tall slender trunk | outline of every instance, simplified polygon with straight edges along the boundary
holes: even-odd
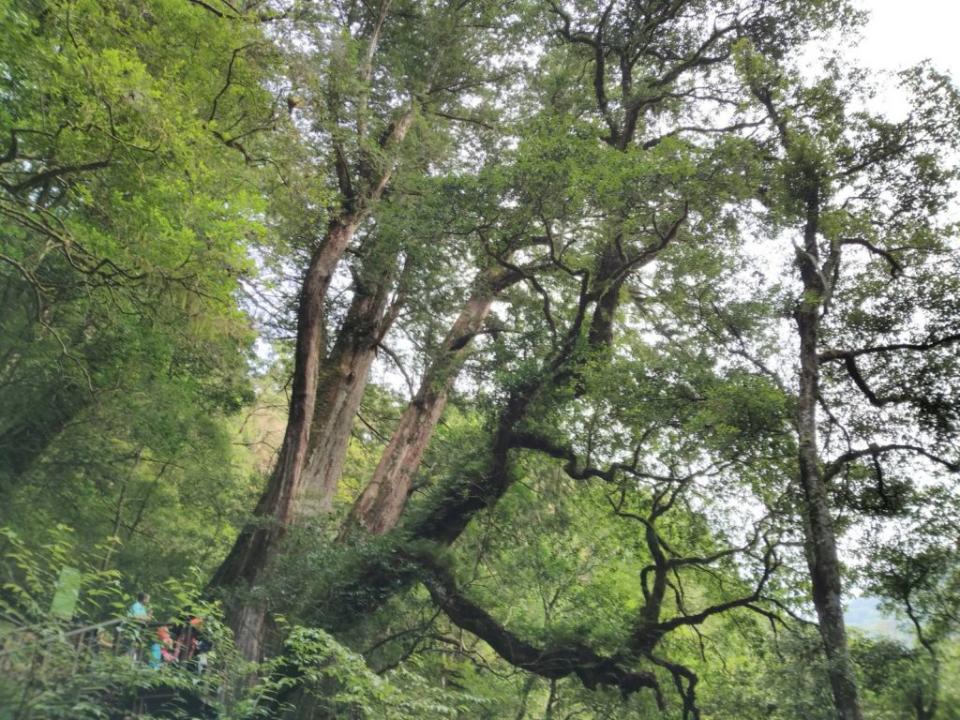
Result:
[[[387,304],[395,273],[391,270],[368,282],[360,282],[329,358],[324,363],[321,371],[307,460],[304,472],[304,489],[297,515],[306,518],[330,511],[338,486],[354,421],[358,412],[378,345],[395,319],[400,303]]]
[[[508,270],[496,267],[480,273],[474,283],[472,292],[423,376],[418,391],[405,411],[385,450],[371,479],[355,503],[341,533],[346,536],[357,524],[374,534],[383,534],[396,526],[404,509],[417,471],[447,402],[448,394],[470,350],[471,341],[481,329],[496,295],[521,276]]]
[[[819,192],[812,189],[807,198],[807,218],[804,236],[804,251],[798,257],[804,289],[804,295],[796,314],[800,345],[800,370],[798,404],[799,472],[804,504],[807,556],[812,585],[813,600],[819,621],[818,625],[828,662],[828,674],[839,720],[861,720],[856,682],[848,650],[842,604],[842,584],[835,529],[827,487],[821,473],[817,434],[817,400],[819,396],[819,352],[821,310],[832,289],[826,285],[829,274],[820,267],[817,240],[819,217]]]
[[[798,319],[801,341],[801,369],[799,403],[799,457],[800,479],[805,504],[808,563],[812,582],[813,600],[818,616],[820,631],[828,661],[828,673],[839,718],[843,720],[860,720],[861,716],[852,666],[849,657],[841,597],[842,587],[836,537],[827,489],[821,477],[817,441],[816,400],[818,391],[817,342],[819,320],[815,314],[801,313]]]
[[[353,215],[330,221],[323,240],[312,256],[300,290],[294,369],[287,427],[277,461],[266,488],[254,511],[255,520],[242,530],[228,556],[216,572],[210,585],[223,588],[253,588],[276,553],[277,545],[293,515],[295,504],[300,494],[316,397],[321,348],[323,344],[325,299],[334,269],[355,231],[358,219]],[[267,607],[259,600],[241,600],[227,604],[227,620],[235,632],[238,647],[247,659],[257,660],[262,657]]]

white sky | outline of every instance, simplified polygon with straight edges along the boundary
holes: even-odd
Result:
[[[800,64],[809,81],[819,78],[822,71],[822,57],[839,51],[840,56],[857,67],[873,71],[872,79],[878,95],[865,104],[871,112],[884,115],[891,120],[904,120],[908,110],[907,98],[897,87],[897,80],[892,74],[929,60],[936,70],[950,74],[956,83],[960,83],[960,0],[851,0],[853,7],[868,12],[868,20],[858,36],[836,34],[825,41],[812,43],[801,54]]]
[[[863,33],[863,40],[852,54],[866,65],[877,69],[898,70],[929,58],[937,69],[951,72],[955,81],[960,82],[960,3],[956,0],[854,0],[855,6],[870,12],[870,19]]]

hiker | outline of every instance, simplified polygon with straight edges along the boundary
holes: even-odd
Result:
[[[177,648],[176,653],[179,658],[186,663],[187,667],[199,674],[203,673],[207,663],[207,654],[213,648],[213,643],[203,631],[204,622],[202,617],[191,615],[186,623],[177,628],[176,638]]]
[[[149,606],[150,600],[149,594],[141,591],[137,594],[135,602],[130,605],[127,614],[127,618],[134,621],[131,627],[129,640],[130,644],[129,656],[138,661],[141,657],[140,629],[138,626],[147,622],[152,618],[152,611]]]
[[[149,594],[144,592],[138,592],[136,601],[132,603],[128,610],[127,616],[134,619],[141,620],[149,620],[152,616],[152,612],[149,606],[150,600]]]
[[[208,662],[213,646],[213,642],[209,634],[204,632],[204,621],[202,617],[196,617],[191,620],[191,624],[196,632],[196,642],[195,669],[198,674],[203,674],[207,668]]]
[[[167,626],[161,626],[157,629],[155,641],[151,645],[148,664],[151,668],[156,669],[160,668],[165,663],[172,663],[177,661],[177,656],[174,649],[174,641]]]

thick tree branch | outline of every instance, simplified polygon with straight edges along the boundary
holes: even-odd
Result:
[[[420,559],[425,568],[423,581],[433,600],[454,624],[484,640],[506,661],[516,667],[549,679],[558,679],[575,674],[587,688],[594,689],[601,685],[618,688],[625,697],[646,688],[653,691],[659,708],[663,711],[665,704],[654,673],[628,669],[620,658],[600,655],[590,648],[578,643],[568,645],[541,648],[521,638],[500,624],[487,612],[460,592],[451,574],[432,561]]]
[[[13,184],[0,180],[0,184],[10,193],[15,195],[49,181],[66,175],[100,169],[109,166],[109,158],[75,165],[54,167],[42,172],[37,173],[17,183]]]

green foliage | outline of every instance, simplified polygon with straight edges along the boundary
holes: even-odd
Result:
[[[791,70],[799,44],[818,32],[850,30],[859,15],[843,1],[559,3],[427,2],[185,2],[181,0],[0,0],[0,522],[4,523],[0,631],[0,703],[18,718],[119,716],[153,690],[173,690],[186,703],[203,700],[225,718],[691,718],[693,690],[703,719],[829,720],[833,713],[821,643],[809,618],[804,498],[797,484],[796,309],[820,312],[819,468],[840,531],[865,540],[848,575],[909,621],[914,644],[855,637],[852,647],[869,718],[907,718],[918,697],[945,719],[956,716],[958,597],[954,472],[960,407],[960,271],[955,228],[941,217],[952,201],[960,96],[949,79],[924,66],[899,77],[913,105],[901,121],[863,111],[871,78],[830,60],[812,80]],[[253,507],[282,440],[298,281],[332,219],[364,217],[333,275],[319,343],[323,357],[352,331],[377,352],[330,513],[284,528],[283,556],[243,595],[275,612],[275,657],[258,667],[243,662],[202,588]],[[413,488],[401,528],[385,537],[342,533],[341,521],[375,469],[422,370],[443,359],[441,343],[479,271],[495,267],[515,274],[474,336],[462,339],[470,354],[423,460],[411,468]],[[144,665],[70,629],[125,616],[132,592],[152,590],[160,620],[202,613],[217,650],[206,675]],[[618,667],[651,673],[663,692],[629,692],[581,667],[557,677],[530,661],[513,665],[432,597],[424,560],[442,569],[498,629],[535,648],[600,654]],[[383,293],[396,317],[384,336],[350,327],[345,314],[361,289]],[[469,500],[471,513],[451,544],[416,537],[417,524]],[[835,276],[835,288],[797,289],[794,266]],[[253,343],[267,338],[280,357],[263,377]],[[389,145],[390,129],[408,115],[413,122],[402,144]],[[814,214],[817,224],[803,248],[792,238]],[[65,567],[78,572],[78,605],[73,605]],[[670,562],[656,601],[649,578]],[[346,384],[367,381],[338,366]]]
[[[157,623],[143,626],[127,617],[131,596],[123,590],[119,571],[102,569],[111,549],[108,544],[89,554],[78,547],[74,533],[64,526],[53,527],[41,545],[30,544],[10,529],[3,529],[0,562],[3,584],[0,590],[0,664],[4,671],[0,684],[0,706],[14,719],[119,717],[125,712],[178,718],[212,710],[224,718],[257,718],[268,686],[245,687],[242,680],[251,670],[234,649],[231,634],[222,624],[218,607],[204,601],[197,585],[172,578],[155,588],[152,617]],[[214,646],[202,675],[188,664],[164,663],[155,668],[146,662],[158,623],[174,627],[192,617],[203,618],[203,636]],[[75,566],[79,574],[79,600],[74,617],[62,618],[53,613],[51,605],[63,567]]]
[[[411,720],[427,717],[435,718],[482,717],[484,707],[489,701],[458,688],[447,689],[428,682],[420,672],[427,669],[413,666],[409,669],[399,669],[382,675],[371,671],[363,657],[340,644],[335,638],[322,630],[294,627],[286,633],[286,647],[297,672],[296,686],[305,687],[301,702],[308,698],[314,712],[344,718],[383,718],[391,720]],[[281,680],[277,688],[283,690],[289,683]]]
[[[214,561],[201,555],[230,536],[233,520],[250,503],[246,460],[232,445],[227,419],[253,399],[248,370],[253,333],[234,300],[239,277],[251,270],[247,248],[263,239],[262,203],[240,154],[224,145],[224,133],[245,133],[272,113],[270,97],[258,84],[270,56],[253,26],[226,27],[195,5],[161,2],[147,6],[96,2],[0,3],[0,18],[8,40],[0,51],[0,129],[9,142],[0,165],[0,225],[4,236],[0,289],[6,310],[0,321],[0,492],[3,521],[32,536],[61,521],[76,527],[88,546],[108,535],[123,540],[114,557],[140,582],[187,571],[190,566]]]

